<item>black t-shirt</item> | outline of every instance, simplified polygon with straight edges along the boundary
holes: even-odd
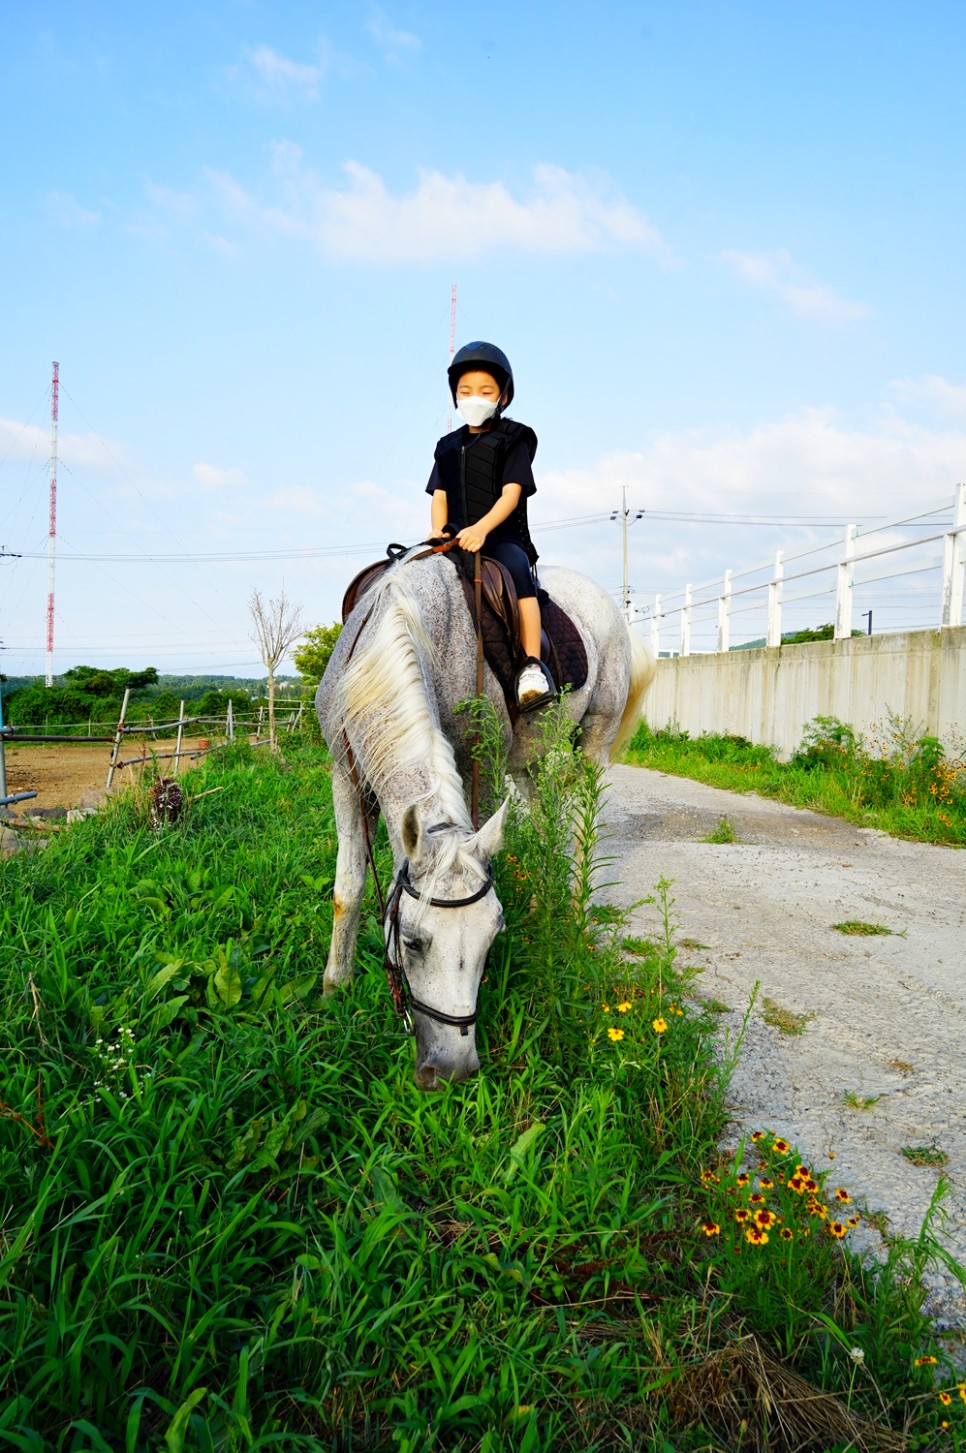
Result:
[[[507,541],[524,547],[524,542],[517,519],[521,512],[525,512],[524,501],[536,491],[530,455],[525,439],[520,439],[508,448],[503,464],[501,487],[514,482],[522,487],[521,502],[505,520],[488,532],[487,540],[493,542]],[[447,491],[448,522],[458,529],[462,527],[462,503],[459,496]],[[439,476],[438,466],[435,462],[425,492],[431,495],[444,488]],[[474,441],[483,435],[471,435],[464,425],[465,447],[471,448]]]

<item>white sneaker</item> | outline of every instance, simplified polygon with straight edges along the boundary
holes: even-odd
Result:
[[[518,680],[517,691],[518,704],[523,707],[549,694],[547,679],[542,668],[536,664],[530,664],[524,668]]]

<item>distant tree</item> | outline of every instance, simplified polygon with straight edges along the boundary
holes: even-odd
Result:
[[[157,668],[149,667],[140,672],[124,672],[128,679],[122,683],[124,687],[130,688],[132,692],[144,690],[148,686],[157,685],[159,680]]]
[[[834,639],[834,625],[830,622],[816,628],[807,628],[791,633],[782,634],[782,644],[790,644],[829,640]],[[854,629],[851,636],[858,636],[864,633]]]
[[[342,630],[340,622],[327,626],[321,625],[311,628],[306,632],[302,642],[292,654],[292,658],[301,678],[303,697],[310,699],[314,696]]]
[[[138,672],[133,672],[124,667],[110,670],[79,665],[63,673],[62,680],[74,687],[102,699],[122,696],[126,688],[135,693],[159,682],[157,668],[150,667]]]
[[[226,716],[229,704],[231,704],[234,717],[250,714],[252,705],[251,699],[244,691],[210,690],[193,703],[192,715],[217,717]]]
[[[268,674],[269,733],[272,752],[278,751],[275,718],[275,692],[277,668],[292,646],[304,632],[301,608],[287,599],[283,586],[280,596],[265,602],[257,589],[252,591],[249,604],[253,627],[251,638],[255,644]]]
[[[5,702],[5,714],[9,724],[16,726],[29,725],[41,726],[48,722],[53,726],[85,721],[90,717],[96,699],[72,687],[56,685],[48,688],[41,682],[12,692]]]

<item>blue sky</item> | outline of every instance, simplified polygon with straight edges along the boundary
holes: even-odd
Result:
[[[966,9],[960,3],[658,4],[318,5],[207,0],[153,7],[53,1],[44,7],[6,6],[0,25],[0,324],[0,547],[23,557],[0,560],[0,635],[6,672],[43,671],[50,366],[61,365],[56,670],[82,662],[257,673],[245,604],[252,587],[300,600],[308,623],[334,620],[346,580],[389,539],[417,540],[428,522],[424,486],[436,438],[445,429],[450,286],[458,284],[457,343],[485,336],[509,352],[518,378],[515,410],[540,436],[532,527],[544,561],[576,565],[620,591],[620,487],[645,515],[629,533],[634,604],[827,537],[836,523],[898,515],[946,497],[966,474],[966,295],[963,288]],[[875,597],[880,625],[933,625],[939,584],[932,577]],[[820,603],[789,612],[789,625],[819,624],[831,611]]]

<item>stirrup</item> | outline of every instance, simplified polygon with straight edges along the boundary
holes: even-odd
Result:
[[[526,657],[514,677],[514,694],[521,713],[529,713],[548,705],[557,695],[557,688],[549,669],[543,661],[533,657]],[[524,672],[534,667],[538,669],[543,677],[546,688],[544,692],[521,702],[519,696],[519,685]]]

